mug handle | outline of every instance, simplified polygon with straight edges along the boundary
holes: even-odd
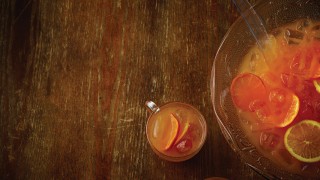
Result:
[[[152,101],[147,101],[146,100],[145,105],[150,113],[155,113],[159,111],[161,109]]]

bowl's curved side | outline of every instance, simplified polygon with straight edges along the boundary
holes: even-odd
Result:
[[[233,78],[237,75],[238,69],[243,56],[247,53],[248,49],[254,45],[255,41],[249,30],[246,30],[246,23],[240,18],[238,18],[226,33],[218,50],[215,57],[211,73],[210,87],[211,91],[211,98],[213,105],[213,109],[218,123],[222,133],[232,149],[238,154],[245,163],[264,176],[269,179],[275,179],[279,178],[290,179],[304,179],[301,176],[289,173],[282,169],[266,158],[252,145],[246,137],[244,132],[240,128],[239,118],[233,105],[229,91],[229,87]],[[266,1],[261,1],[254,7],[265,23],[267,30],[272,30],[275,28],[294,21],[295,19],[302,18],[307,18],[320,20],[320,11],[312,13],[311,8],[314,11],[315,6],[320,9],[320,1],[312,0],[303,3],[299,0],[287,0],[279,1],[270,0]]]

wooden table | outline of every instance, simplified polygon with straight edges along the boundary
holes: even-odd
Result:
[[[0,5],[0,54],[1,58],[0,65],[0,123],[1,143],[0,179],[201,179],[217,176],[233,179],[263,179],[244,164],[228,145],[220,131],[213,110],[210,94],[210,86],[211,70],[215,54],[225,33],[239,15],[230,0],[215,0],[193,1],[173,0],[168,1],[158,0],[115,1],[106,0],[78,1],[64,0],[1,0]],[[208,127],[208,137],[201,151],[193,159],[180,163],[172,163],[161,160],[151,149],[147,141],[145,129],[148,113],[144,105],[146,100],[152,100],[159,105],[171,101],[180,101],[188,103],[200,110],[206,119]]]

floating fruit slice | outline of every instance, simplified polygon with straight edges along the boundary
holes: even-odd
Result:
[[[255,101],[265,101],[265,100],[267,96],[267,91],[265,86],[262,80],[257,76],[251,73],[242,73],[244,74],[240,74],[235,78],[233,79],[230,90],[231,92],[232,99],[235,105],[239,108],[243,110],[250,111],[250,104]]]
[[[320,161],[320,140],[319,136],[320,132],[320,123],[316,121],[312,120],[304,120],[300,122],[289,128],[286,132],[284,138],[284,142],[285,146],[289,153],[297,159],[303,162],[307,162],[309,163],[316,162]]]
[[[282,82],[282,85],[285,87],[290,89],[295,92],[298,92],[304,89],[304,87],[305,79],[302,77],[296,75],[292,73],[281,73],[280,77]]]
[[[320,60],[319,62],[320,43],[316,41],[313,41],[312,43],[305,45],[300,48],[295,52],[293,57],[291,57],[291,61],[288,67],[290,67],[290,72],[305,78],[305,79],[314,78],[320,77]]]
[[[274,124],[278,127],[284,127],[288,125],[294,120],[297,115],[299,111],[300,102],[298,97],[295,94],[288,90],[284,89],[274,89],[270,91],[269,96],[269,101],[268,106],[270,110],[270,117],[268,117],[269,121],[270,122]]]
[[[177,139],[176,140],[175,144],[179,143],[179,142],[186,134],[189,129],[190,125],[190,123],[189,122],[185,122],[185,123],[182,124],[184,125],[180,125],[180,128]],[[184,127],[181,127],[182,126]]]
[[[312,65],[313,66],[312,71],[313,69],[312,74],[312,78],[319,78],[320,76],[320,55],[319,57],[320,51],[320,45],[319,41],[314,41],[312,45],[312,49],[314,54],[314,57]]]
[[[315,79],[317,80],[313,80],[313,83],[315,87],[317,92],[320,93],[320,79]]]
[[[170,114],[170,116],[171,128],[168,127],[169,135],[165,148],[165,150],[166,150],[170,149],[173,144],[175,141],[177,137],[179,130],[179,121],[175,118],[173,114]]]

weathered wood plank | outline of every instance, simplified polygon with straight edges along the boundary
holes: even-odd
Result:
[[[5,179],[189,179],[201,179],[213,176],[221,176],[233,179],[261,178],[242,163],[229,147],[221,133],[213,113],[210,96],[210,76],[213,59],[224,34],[238,15],[229,1],[220,0],[188,1],[139,0],[134,2],[121,0],[115,1],[102,0],[86,1],[57,0],[57,1],[32,0],[12,1],[1,1],[0,71],[1,87],[0,91],[1,161],[0,169],[1,177]],[[206,118],[209,128],[207,141],[199,154],[190,160],[182,163],[169,163],[158,158],[152,151],[148,144],[145,133],[145,126],[148,115],[144,105],[145,100],[153,100],[159,104],[171,101],[182,101],[192,104],[201,111]]]

